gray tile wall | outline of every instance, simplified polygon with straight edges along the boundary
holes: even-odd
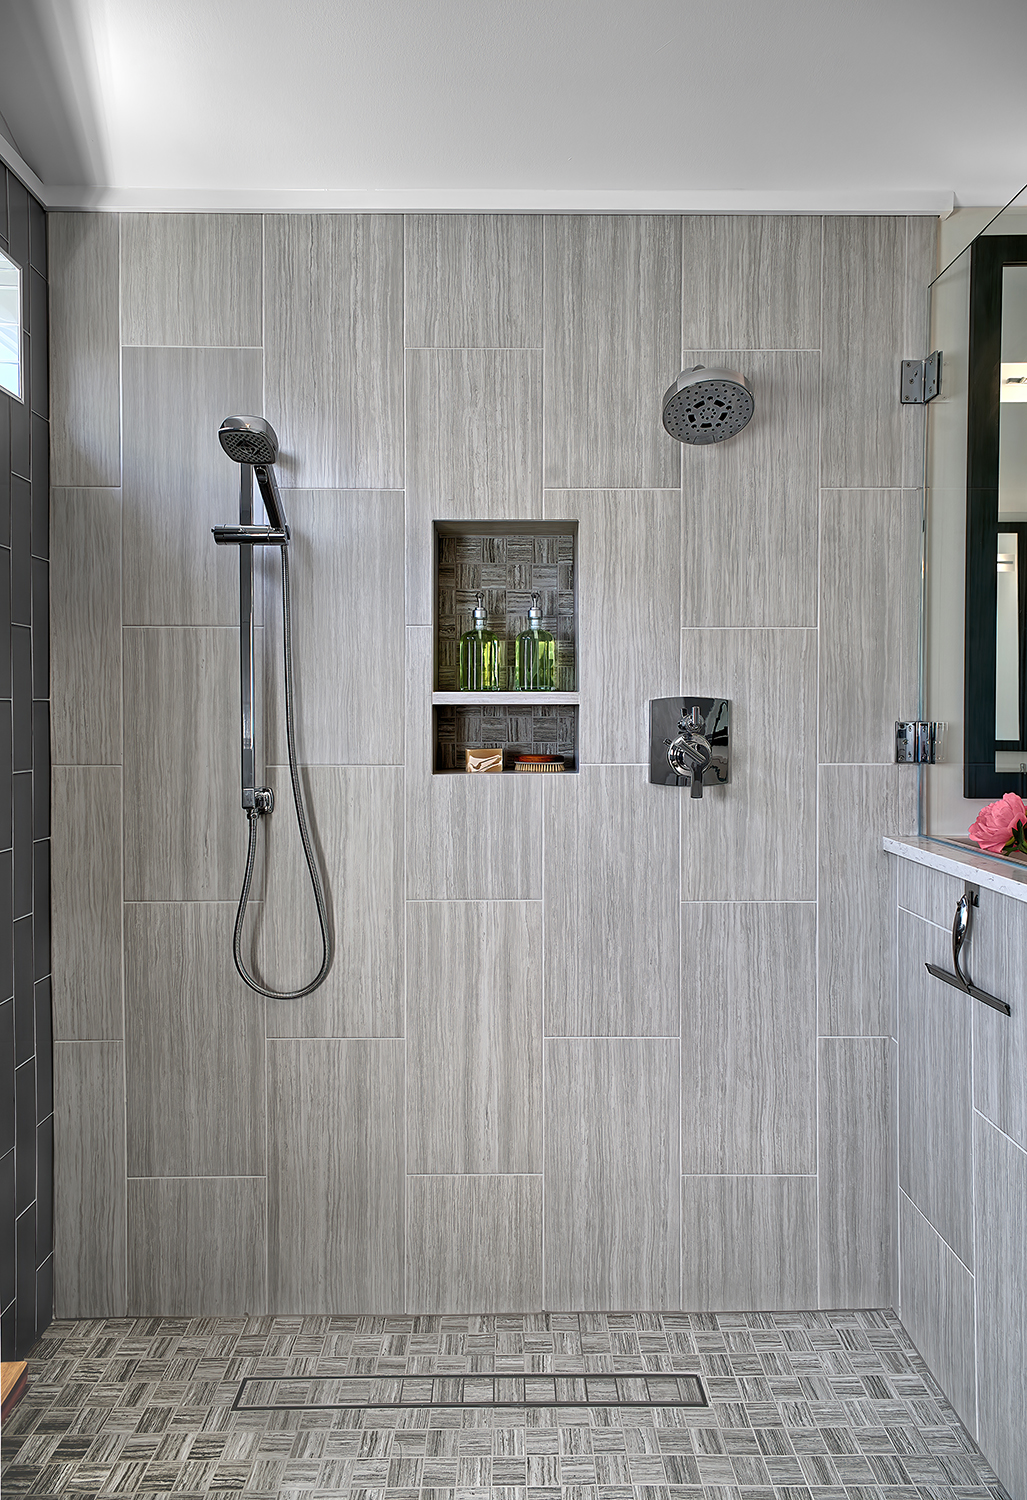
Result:
[[[58,1112],[60,1312],[523,1310],[542,1306],[861,1307],[894,1297],[894,1050],[885,940],[863,945],[888,903],[878,832],[913,828],[913,782],[890,766],[891,721],[914,710],[915,615],[895,602],[917,557],[920,413],[896,404],[895,362],[921,350],[909,329],[929,274],[933,226],[898,218],[235,215],[56,218],[55,451],[54,727],[56,824],[58,1038],[69,1093]],[[216,426],[238,404],[260,411],[262,381],[292,521],[301,756],[341,950],[328,985],[304,1002],[262,1002],[235,979],[228,942],[246,842],[238,796],[234,555],[213,548],[208,526],[232,519],[238,476],[217,449]],[[577,522],[581,773],[561,779],[431,775],[432,519]],[[280,703],[278,572],[268,561],[264,589],[264,757],[280,796],[251,913],[254,959],[268,978],[289,985],[317,965],[316,934],[289,810]],[[732,785],[694,802],[647,782],[647,702],[680,691],[733,700]],[[683,363],[718,360],[746,370],[757,398],[754,422],[723,448],[684,451],[661,430],[660,397]],[[110,1139],[87,1171],[79,1142],[98,1140]]]

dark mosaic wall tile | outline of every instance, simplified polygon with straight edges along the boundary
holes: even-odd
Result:
[[[24,332],[24,402],[0,394],[0,871],[0,1303],[3,1360],[24,1356],[50,1320],[52,1308],[53,1087],[50,964],[49,532],[48,313],[46,218],[43,209],[6,168],[0,170],[0,242],[22,269]]]
[[[33,1059],[35,1052],[35,1024],[32,935],[32,916],[30,914],[14,923],[14,1003],[15,1025],[15,1067],[19,1068]]]
[[[6,1308],[13,1300],[16,1293],[15,1165],[13,1146],[0,1157],[0,1307]]]
[[[13,1180],[13,1150],[15,1142],[15,1080],[14,1057],[14,1000],[10,999],[0,1004],[0,1157],[11,1153],[12,1184]]]
[[[34,979],[39,980],[51,973],[50,914],[50,840],[42,840],[33,844],[33,937]]]
[[[13,801],[9,793],[12,783],[13,771],[12,748],[12,706],[9,700],[0,700],[0,789],[0,850],[11,849],[13,844]]]
[[[48,839],[50,834],[50,784],[51,774],[49,701],[43,700],[33,702],[33,836],[35,840]],[[0,714],[0,731],[2,731],[2,714]]]
[[[41,1121],[53,1113],[53,1044],[52,1021],[52,982],[49,976],[36,982],[34,988],[37,1119]]]
[[[34,1060],[30,1059],[15,1071],[15,1145],[16,1211],[21,1214],[34,1203],[36,1190],[36,1105]]]
[[[503,748],[504,752],[504,769],[512,769],[517,754],[561,755],[572,769],[576,752],[577,707],[557,705],[551,708],[533,706],[522,711],[506,707],[440,707],[437,711],[436,737],[437,751],[437,769],[465,771],[465,749]]]
[[[28,479],[11,475],[11,552],[10,623],[28,626],[32,625],[31,602],[32,582],[31,559],[31,490]]]
[[[10,546],[10,495],[11,483],[10,460],[10,398],[0,400],[0,546]]]
[[[443,533],[438,536],[437,616],[438,690],[451,691],[459,689],[459,637],[471,627],[477,592],[483,592],[489,626],[506,644],[507,681],[500,684],[502,689],[513,688],[514,647],[517,635],[527,627],[532,592],[539,592],[544,626],[557,641],[557,688],[568,692],[576,689],[574,645],[574,587],[575,537],[571,532],[560,534],[455,535]]]
[[[34,557],[49,558],[49,423],[44,416],[33,414],[31,425],[31,453],[32,475],[31,481],[32,525],[32,553]]]
[[[0,852],[0,1002],[14,996],[14,944],[13,921],[13,854],[11,850]]]
[[[47,287],[45,279],[35,270],[30,270],[28,277],[28,299],[30,311],[31,326],[35,331],[32,336],[32,354],[30,402],[32,412],[48,417],[48,354],[46,338],[47,318]]]
[[[36,1212],[34,1203],[20,1214],[16,1224],[16,1354],[22,1355],[30,1349],[35,1339],[36,1268]]]
[[[32,558],[30,563],[31,583],[31,610],[30,621],[32,630],[33,698],[41,700],[49,699],[49,563],[43,558]]]
[[[32,844],[33,792],[31,771],[17,773],[12,778],[13,837],[14,861],[14,900],[13,915],[16,922],[23,917],[31,917],[32,907]]]

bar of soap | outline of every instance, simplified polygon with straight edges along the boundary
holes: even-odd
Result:
[[[466,771],[470,773],[485,772],[503,772],[503,749],[476,749],[466,748],[465,753]]]

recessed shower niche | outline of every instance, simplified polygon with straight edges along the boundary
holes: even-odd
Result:
[[[433,526],[434,672],[432,704],[433,768],[436,774],[466,773],[466,750],[502,750],[504,772],[516,773],[519,756],[562,758],[564,771],[577,771],[578,702],[577,651],[577,521],[533,521],[525,522],[480,522],[436,521]],[[547,691],[519,691],[513,686],[516,637],[527,628],[533,593],[538,595],[543,627],[555,637],[555,688]],[[501,642],[498,691],[460,691],[460,638],[471,626],[478,593],[482,594],[488,625]]]

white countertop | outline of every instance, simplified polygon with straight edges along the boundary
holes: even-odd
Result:
[[[983,888],[1027,902],[1027,859],[988,854],[969,841],[956,838],[939,838],[903,836],[898,838],[885,837],[882,842],[886,852],[963,880],[969,880]]]

